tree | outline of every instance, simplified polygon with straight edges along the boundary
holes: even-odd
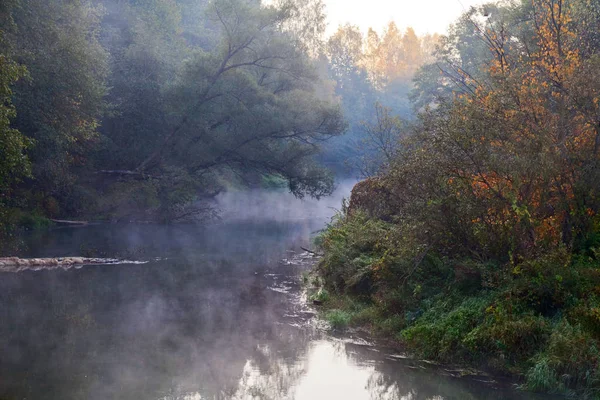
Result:
[[[362,36],[358,27],[347,24],[344,26],[340,26],[335,34],[330,37],[327,44],[327,53],[332,71],[339,83],[340,87],[347,85],[361,73],[361,64],[363,57],[362,47],[363,45]]]
[[[16,63],[3,51],[0,55],[0,177],[0,196],[5,197],[4,191],[8,189],[16,182],[30,174],[30,165],[25,153],[31,142],[16,129],[11,127],[11,120],[17,115],[12,102],[13,91],[10,87],[18,80],[26,76],[27,70]],[[4,49],[11,45],[5,41],[6,30],[14,29],[14,25],[10,11],[15,3],[7,2],[0,5],[0,47]],[[0,197],[0,208],[4,200]]]
[[[440,98],[437,108],[425,112],[416,135],[404,144],[406,151],[400,156],[390,174],[402,215],[418,221],[428,220],[433,224],[425,229],[429,232],[446,232],[437,238],[441,247],[454,251],[475,252],[481,256],[501,259],[509,254],[513,263],[560,245],[572,250],[594,230],[592,222],[600,204],[598,193],[598,175],[599,123],[597,105],[600,100],[600,90],[595,80],[600,70],[596,57],[583,58],[578,46],[572,3],[562,0],[536,0],[527,10],[530,17],[515,25],[514,31],[500,21],[485,22],[475,28],[488,47],[487,70],[481,69],[476,78],[465,73],[458,92],[450,99]]]
[[[109,119],[103,131],[112,144],[98,158],[99,168],[108,176],[131,179],[130,187],[144,189],[153,200],[132,206],[127,196],[119,196],[122,186],[118,181],[111,192],[120,197],[115,209],[141,208],[147,214],[174,219],[194,212],[186,207],[217,194],[223,179],[250,182],[263,175],[276,175],[286,179],[293,194],[320,197],[331,192],[333,181],[329,173],[314,162],[320,143],[343,132],[345,128],[339,108],[316,98],[316,73],[310,56],[319,38],[322,19],[310,17],[321,9],[319,1],[308,4],[284,1],[265,6],[246,0],[219,0],[205,6],[205,26],[194,30],[204,32],[204,39],[182,42],[178,33],[178,22],[154,22],[139,17],[139,23],[149,32],[127,43],[120,66],[128,69],[116,75],[119,79],[112,92],[124,105],[122,112]],[[132,6],[131,15],[140,14]],[[170,30],[154,28],[166,25]],[[121,201],[130,205],[118,206]]]
[[[27,67],[31,79],[18,81],[14,88],[14,103],[17,113],[12,125],[36,143],[28,152],[32,165],[32,173],[35,180],[27,182],[19,187],[29,192],[30,207],[34,208],[48,204],[47,212],[51,214],[67,214],[74,213],[83,199],[74,185],[77,179],[74,170],[84,166],[90,147],[96,138],[99,119],[104,109],[105,81],[107,72],[106,53],[97,40],[100,11],[87,2],[25,0],[14,5],[10,10],[15,26],[6,36],[11,57],[19,64]]]
[[[494,4],[485,4],[479,7],[472,7],[459,18],[456,23],[452,24],[447,35],[436,38],[432,60],[417,71],[414,80],[414,86],[410,95],[411,101],[416,110],[444,101],[450,100],[455,93],[462,93],[472,91],[479,80],[486,77],[492,56],[490,50],[493,40],[487,32],[502,36],[502,32],[510,31],[514,33],[519,29],[520,21],[527,18],[523,8],[501,7]],[[431,44],[427,43],[425,47],[432,48]],[[520,35],[525,38],[529,35]]]
[[[384,174],[389,166],[396,158],[402,136],[406,129],[406,122],[393,115],[391,109],[383,106],[379,103],[376,103],[373,121],[369,122],[363,122],[361,125],[364,132],[364,137],[359,143],[361,150],[361,157],[359,158],[357,167],[363,177],[367,178],[380,174]]]
[[[5,242],[6,237],[10,230],[11,224],[6,208],[11,196],[11,190],[15,184],[30,176],[30,163],[25,153],[32,142],[17,130],[11,127],[11,120],[17,115],[12,102],[12,85],[27,75],[27,70],[13,61],[5,51],[10,45],[5,39],[6,31],[14,28],[10,10],[14,3],[7,2],[0,5],[0,48],[4,49],[0,53],[0,242]]]
[[[30,175],[30,164],[25,152],[32,142],[22,135],[17,129],[11,128],[10,122],[16,115],[15,109],[11,102],[11,98],[12,94],[11,85],[24,76],[27,70],[17,65],[4,54],[0,54],[0,167],[0,193],[5,190],[11,187],[11,185]]]

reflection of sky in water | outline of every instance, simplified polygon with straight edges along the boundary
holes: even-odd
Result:
[[[371,377],[376,372],[374,367],[353,365],[349,362],[348,358],[335,347],[332,342],[320,340],[311,344],[308,356],[307,374],[300,380],[295,391],[297,400],[309,400],[327,396],[348,399],[366,399],[370,398],[371,391],[368,384]],[[390,399],[396,399],[394,392]],[[389,397],[379,397],[383,399]]]

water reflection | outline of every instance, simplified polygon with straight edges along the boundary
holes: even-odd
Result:
[[[292,399],[299,400],[322,399],[420,400],[483,399],[501,400],[508,399],[534,399],[542,397],[516,392],[505,387],[501,388],[484,385],[475,381],[463,380],[441,375],[423,366],[416,366],[412,363],[395,362],[388,359],[377,348],[338,341],[322,336],[309,342],[305,352],[296,360],[272,357],[270,367],[264,371],[249,359],[244,366],[243,375],[238,384],[238,388],[227,398],[238,399]],[[187,396],[200,396],[200,392]]]
[[[237,221],[210,227],[126,226],[92,226],[84,228],[58,230],[30,237],[28,253],[37,256],[63,256],[81,254],[82,248],[99,256],[108,253],[150,260],[149,264],[90,266],[81,269],[0,273],[0,399],[104,399],[154,399],[158,400],[241,399],[525,399],[534,397],[471,381],[452,378],[440,370],[432,370],[420,364],[392,357],[383,349],[329,336],[315,323],[314,313],[301,296],[299,275],[313,260],[299,249],[308,245],[310,234],[322,226],[323,220]]]

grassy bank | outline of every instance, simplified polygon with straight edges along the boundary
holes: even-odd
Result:
[[[507,374],[520,377],[526,390],[582,396],[592,399],[600,398],[600,371],[598,366],[600,343],[600,273],[592,241],[575,255],[561,248],[515,265],[478,261],[472,258],[452,259],[438,255],[432,248],[416,248],[402,232],[401,226],[375,219],[357,213],[350,217],[340,215],[317,240],[325,255],[317,267],[318,281],[322,288],[312,296],[323,304],[324,315],[334,328],[349,326],[366,328],[374,335],[394,341],[415,356],[446,363],[467,365],[497,374]]]

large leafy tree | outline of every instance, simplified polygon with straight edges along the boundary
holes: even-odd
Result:
[[[24,68],[18,66],[4,55],[0,55],[0,155],[0,190],[6,189],[21,178],[29,175],[30,165],[25,153],[31,142],[18,131],[10,126],[10,122],[16,115],[15,109],[11,102],[12,91],[9,87],[15,82],[23,76],[26,71]]]
[[[5,195],[3,191],[8,189],[17,181],[30,173],[30,166],[24,150],[32,143],[17,130],[11,127],[11,121],[16,115],[16,110],[12,103],[13,92],[11,86],[26,74],[26,69],[14,62],[6,51],[1,51],[0,56],[0,178],[0,197]],[[15,28],[10,12],[11,2],[0,4],[0,48],[7,49],[10,45],[5,39],[8,30]]]
[[[11,125],[36,142],[27,152],[32,162],[32,178],[18,185],[14,204],[28,209],[38,208],[48,216],[72,216],[82,212],[100,211],[116,217],[134,214],[152,218],[176,219],[183,214],[189,215],[186,206],[213,195],[230,181],[256,181],[263,175],[277,175],[287,181],[290,189],[298,196],[308,194],[318,197],[330,193],[333,183],[331,175],[314,161],[321,142],[344,131],[345,127],[339,108],[319,99],[317,77],[313,58],[321,51],[324,20],[322,1],[280,0],[267,5],[251,0],[192,1],[188,0],[125,1],[107,0],[53,1],[27,0],[3,4],[3,13],[15,24],[5,32],[7,56],[1,60],[7,91],[22,64],[28,68],[30,79],[17,82],[12,92],[17,114]],[[22,154],[25,143],[11,142]],[[7,99],[7,118],[14,114]],[[17,176],[15,167],[9,177]]]
[[[291,191],[300,197],[306,194],[318,197],[329,193],[334,185],[331,175],[314,161],[321,142],[344,131],[345,127],[339,108],[317,98],[317,75],[311,55],[318,51],[323,25],[320,2],[279,1],[267,6],[254,1],[220,0],[212,2],[158,2],[154,5],[116,2],[105,23],[104,41],[111,50],[114,68],[110,98],[117,111],[107,119],[102,131],[106,138],[106,145],[96,158],[96,164],[107,180],[117,179],[111,190],[119,199],[109,202],[113,210],[139,208],[161,218],[175,219],[193,213],[187,206],[217,192],[223,181],[254,181],[262,175],[276,175],[286,180]],[[147,191],[146,201],[131,203],[131,190]],[[190,21],[188,14],[201,15],[201,19]],[[124,193],[123,179],[131,181]]]
[[[11,45],[5,39],[6,32],[14,27],[9,8],[15,4],[7,2],[0,5],[0,62],[0,242],[4,242],[9,230],[11,223],[8,213],[7,206],[11,198],[11,189],[22,179],[30,176],[30,163],[25,152],[32,142],[16,129],[11,127],[11,120],[17,115],[12,102],[13,93],[11,86],[18,80],[26,76],[26,69],[13,61],[6,50]]]
[[[96,131],[103,108],[106,89],[104,83],[107,72],[106,53],[97,40],[97,32],[99,21],[99,10],[87,2],[22,0],[9,9],[16,27],[6,34],[12,59],[28,68],[30,79],[19,81],[14,87],[14,104],[18,112],[12,124],[28,137],[35,140],[35,144],[28,153],[32,161],[34,180],[25,185],[31,195],[29,207],[36,207],[38,202],[48,205],[46,211],[51,214],[74,212],[81,201],[75,186],[76,180],[75,170],[84,166],[91,145],[96,137]]]

